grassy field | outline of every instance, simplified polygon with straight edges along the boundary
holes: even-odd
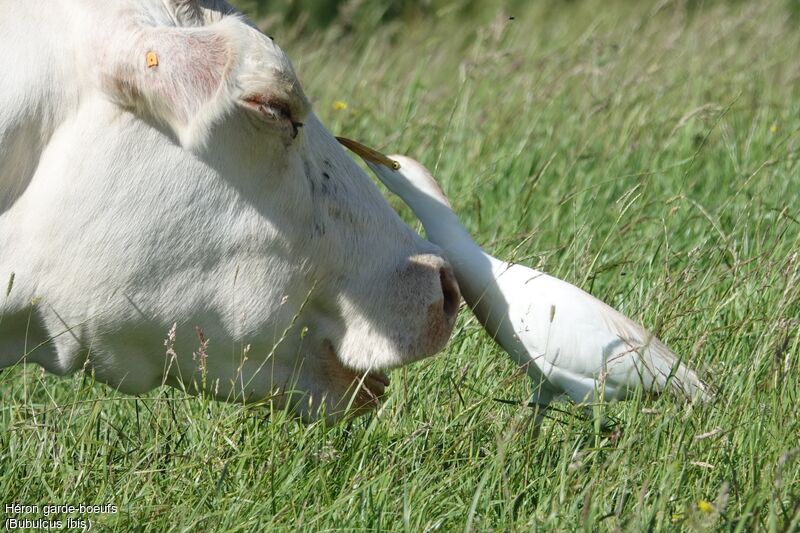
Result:
[[[525,402],[530,385],[466,310],[442,355],[394,372],[389,397],[379,412],[342,426],[303,425],[279,412],[218,403],[165,389],[140,398],[122,396],[84,376],[57,379],[32,366],[0,373],[0,493],[3,503],[114,503],[118,513],[96,517],[94,528],[194,531],[319,530],[353,531],[680,530],[800,530],[800,154],[800,30],[790,2],[640,2],[590,0],[571,2],[531,2],[519,10],[485,6],[467,16],[446,6],[423,17],[383,22],[380,10],[366,5],[354,20],[344,15],[326,31],[298,36],[290,26],[268,28],[291,57],[319,115],[331,130],[394,152],[406,153],[430,165],[476,240],[494,254],[536,266],[580,286],[653,329],[718,390],[711,406],[689,407],[666,397],[595,407],[618,420],[618,430],[607,435],[566,402],[535,437]],[[418,227],[408,208],[389,198],[408,221]]]

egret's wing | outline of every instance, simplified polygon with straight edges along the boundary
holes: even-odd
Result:
[[[582,343],[585,336],[577,334],[572,325],[579,329],[585,326],[572,305],[575,287],[541,272],[519,265],[506,264],[504,268],[495,272],[498,285],[506,298],[507,310],[507,333],[498,339],[504,347],[519,345],[517,351],[525,356],[516,358],[527,365],[528,373],[532,379],[542,376],[549,385],[548,389],[553,397],[565,393],[578,402],[586,400],[595,389],[596,368],[600,365],[601,357],[588,357]]]

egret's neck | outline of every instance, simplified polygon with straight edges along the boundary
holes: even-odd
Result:
[[[492,337],[514,335],[506,330],[510,323],[508,317],[508,304],[502,291],[498,285],[498,279],[509,269],[509,264],[499,260],[483,251],[474,241],[458,219],[441,191],[430,189],[409,187],[408,191],[396,191],[412,209],[423,224],[429,240],[443,249],[455,272],[463,298]]]
[[[502,266],[502,262],[487,254],[477,245],[439,191],[414,188],[395,192],[403,198],[423,224],[429,240],[443,249],[454,269],[465,296],[473,286],[476,291],[481,291],[494,279],[492,271]]]

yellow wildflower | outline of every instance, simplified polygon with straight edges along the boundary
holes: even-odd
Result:
[[[335,101],[333,104],[333,109],[337,111],[345,110],[348,108],[348,104],[346,102],[342,101]]]
[[[698,509],[702,512],[705,513],[711,513],[715,510],[713,504],[705,500],[699,500],[697,504]]]
[[[770,127],[770,133],[775,134],[778,130],[778,125],[777,123],[773,123]]]

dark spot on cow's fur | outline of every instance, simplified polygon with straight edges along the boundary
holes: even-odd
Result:
[[[352,213],[348,211],[342,209],[337,205],[332,203],[328,207],[328,212],[329,216],[335,220],[343,220],[351,224],[355,224],[355,219]]]
[[[324,178],[328,180],[330,179],[330,175],[327,172],[323,171],[322,174]]]

